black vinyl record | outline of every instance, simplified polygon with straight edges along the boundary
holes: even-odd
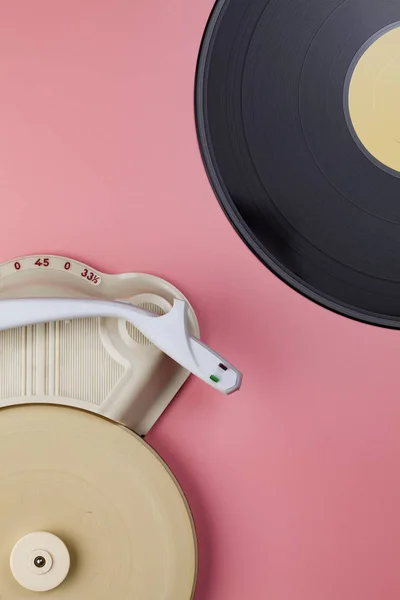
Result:
[[[196,121],[201,152],[213,188],[223,208],[234,227],[255,254],[284,281],[309,298],[341,314],[372,324],[400,328],[400,173],[380,163],[363,148],[352,129],[346,105],[346,94],[352,69],[363,48],[381,32],[396,26],[400,20],[400,0],[218,0],[209,21],[199,56],[196,83]]]

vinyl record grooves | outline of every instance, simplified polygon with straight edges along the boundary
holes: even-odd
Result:
[[[203,41],[198,64],[196,88],[196,115],[199,141],[207,172],[220,203],[237,231],[256,255],[283,280],[309,298],[339,313],[368,323],[396,328],[400,326],[400,121],[397,115],[400,96],[398,69],[400,62],[400,3],[393,0],[219,0],[211,15]]]

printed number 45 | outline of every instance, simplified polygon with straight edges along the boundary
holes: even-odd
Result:
[[[45,259],[38,258],[35,263],[35,265],[39,266],[43,266],[48,267],[50,263],[49,259],[47,258],[43,258]]]

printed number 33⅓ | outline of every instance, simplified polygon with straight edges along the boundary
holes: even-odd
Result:
[[[85,267],[81,274],[81,276],[85,278],[89,281],[95,283],[97,283],[99,280],[99,276],[98,276],[94,273],[86,268]]]

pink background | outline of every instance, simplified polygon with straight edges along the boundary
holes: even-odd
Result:
[[[197,524],[200,548],[200,572],[196,600],[377,600],[398,600],[400,592],[399,546],[400,536],[400,396],[399,391],[400,333],[382,330],[346,320],[312,304],[281,283],[258,262],[233,231],[213,195],[204,172],[197,145],[192,106],[195,63],[202,33],[213,0],[3,0],[0,4],[0,189],[2,208],[0,260],[37,251],[72,256],[108,272],[143,270],[169,279],[187,294],[197,310],[205,341],[224,354],[245,373],[242,392],[226,399],[192,378],[148,438],[174,470],[189,499]]]

